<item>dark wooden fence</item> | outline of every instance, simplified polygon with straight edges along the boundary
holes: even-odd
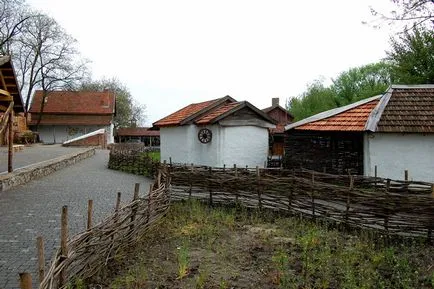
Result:
[[[247,207],[258,208],[264,208],[304,215],[313,218],[319,218],[332,221],[354,227],[374,229],[387,235],[418,236],[426,237],[432,240],[432,232],[434,228],[434,204],[433,185],[429,183],[402,181],[395,181],[379,178],[368,178],[361,176],[342,175],[338,176],[306,170],[300,170],[228,168],[215,168],[184,166],[173,166],[170,170],[172,189],[172,199],[198,198],[207,200],[211,203],[238,203]]]
[[[110,153],[108,167],[110,169],[118,170],[130,173],[147,176],[153,177],[156,173],[160,162],[156,160],[151,157],[151,153],[160,150],[158,149],[144,146],[144,144],[128,143],[121,143],[119,144],[115,144],[110,147]]]

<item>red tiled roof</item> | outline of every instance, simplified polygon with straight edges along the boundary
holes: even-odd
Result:
[[[434,133],[434,85],[416,85],[414,86],[392,86],[392,93],[390,98],[381,115],[376,131],[383,132],[409,132],[430,133]]]
[[[135,128],[121,128],[117,129],[117,135],[120,136],[158,136],[160,135],[160,131],[156,130],[149,130],[149,128],[145,127],[139,127]]]
[[[208,124],[213,120],[217,118],[227,112],[235,108],[241,104],[240,102],[235,102],[231,103],[228,103],[221,106],[211,111],[207,114],[206,114],[196,121],[194,123],[199,124],[203,125]]]
[[[82,91],[53,91],[48,93],[47,97],[45,98],[44,113],[75,114],[113,114],[115,106],[115,97],[113,92],[107,91],[100,92]],[[32,104],[29,112],[34,113],[40,112],[43,94],[43,91],[36,91],[33,97]]]
[[[375,107],[379,100],[377,99],[353,108],[329,117],[302,125],[295,128],[297,130],[309,130],[332,131],[364,131],[366,123],[371,112]]]
[[[180,125],[182,121],[206,108],[207,107],[217,102],[220,99],[216,99],[214,100],[197,103],[191,104],[155,122],[154,125],[159,127],[164,126],[175,126]]]
[[[40,124],[43,125],[110,125],[112,119],[112,115],[72,115],[50,114],[43,114]],[[36,125],[38,121],[38,115],[31,114],[31,120],[28,125]]]

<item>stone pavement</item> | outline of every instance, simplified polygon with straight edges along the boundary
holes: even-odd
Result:
[[[51,159],[64,155],[76,152],[83,150],[83,148],[75,147],[63,147],[59,144],[51,145],[36,144],[31,146],[27,146],[22,150],[14,153],[13,162],[13,169],[15,170],[19,168],[34,164]],[[0,173],[7,173],[8,158],[8,154],[7,147],[0,147]]]
[[[117,191],[122,192],[122,203],[129,202],[133,196],[134,184],[137,182],[141,184],[140,194],[144,194],[148,191],[151,180],[144,177],[111,170],[107,169],[108,157],[108,150],[97,150],[95,155],[76,164],[45,177],[0,193],[0,289],[12,289],[19,288],[19,272],[31,272],[35,289],[36,279],[36,237],[40,235],[44,237],[46,263],[49,264],[55,248],[58,248],[60,241],[60,214],[62,205],[68,205],[68,211],[70,236],[85,229],[87,213],[87,199],[93,199],[94,213],[94,224],[101,220],[114,210]]]

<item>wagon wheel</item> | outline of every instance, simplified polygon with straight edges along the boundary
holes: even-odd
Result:
[[[212,139],[212,134],[211,130],[204,128],[205,129],[200,129],[198,133],[198,138],[200,142],[205,144],[210,142]]]

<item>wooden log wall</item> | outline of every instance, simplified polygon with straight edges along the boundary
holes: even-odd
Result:
[[[432,231],[434,227],[434,197],[432,193],[432,184],[419,182],[411,182],[393,181],[378,178],[374,179],[348,175],[337,176],[305,170],[277,170],[254,168],[212,168],[185,166],[173,166],[170,171],[172,190],[172,199],[198,198],[204,200],[208,200],[212,197],[212,204],[239,203],[244,206],[254,208],[263,208],[303,215],[314,218],[320,218],[354,227],[373,229],[388,235],[399,235],[411,237],[420,236],[432,239]],[[378,187],[372,186],[376,182]]]

